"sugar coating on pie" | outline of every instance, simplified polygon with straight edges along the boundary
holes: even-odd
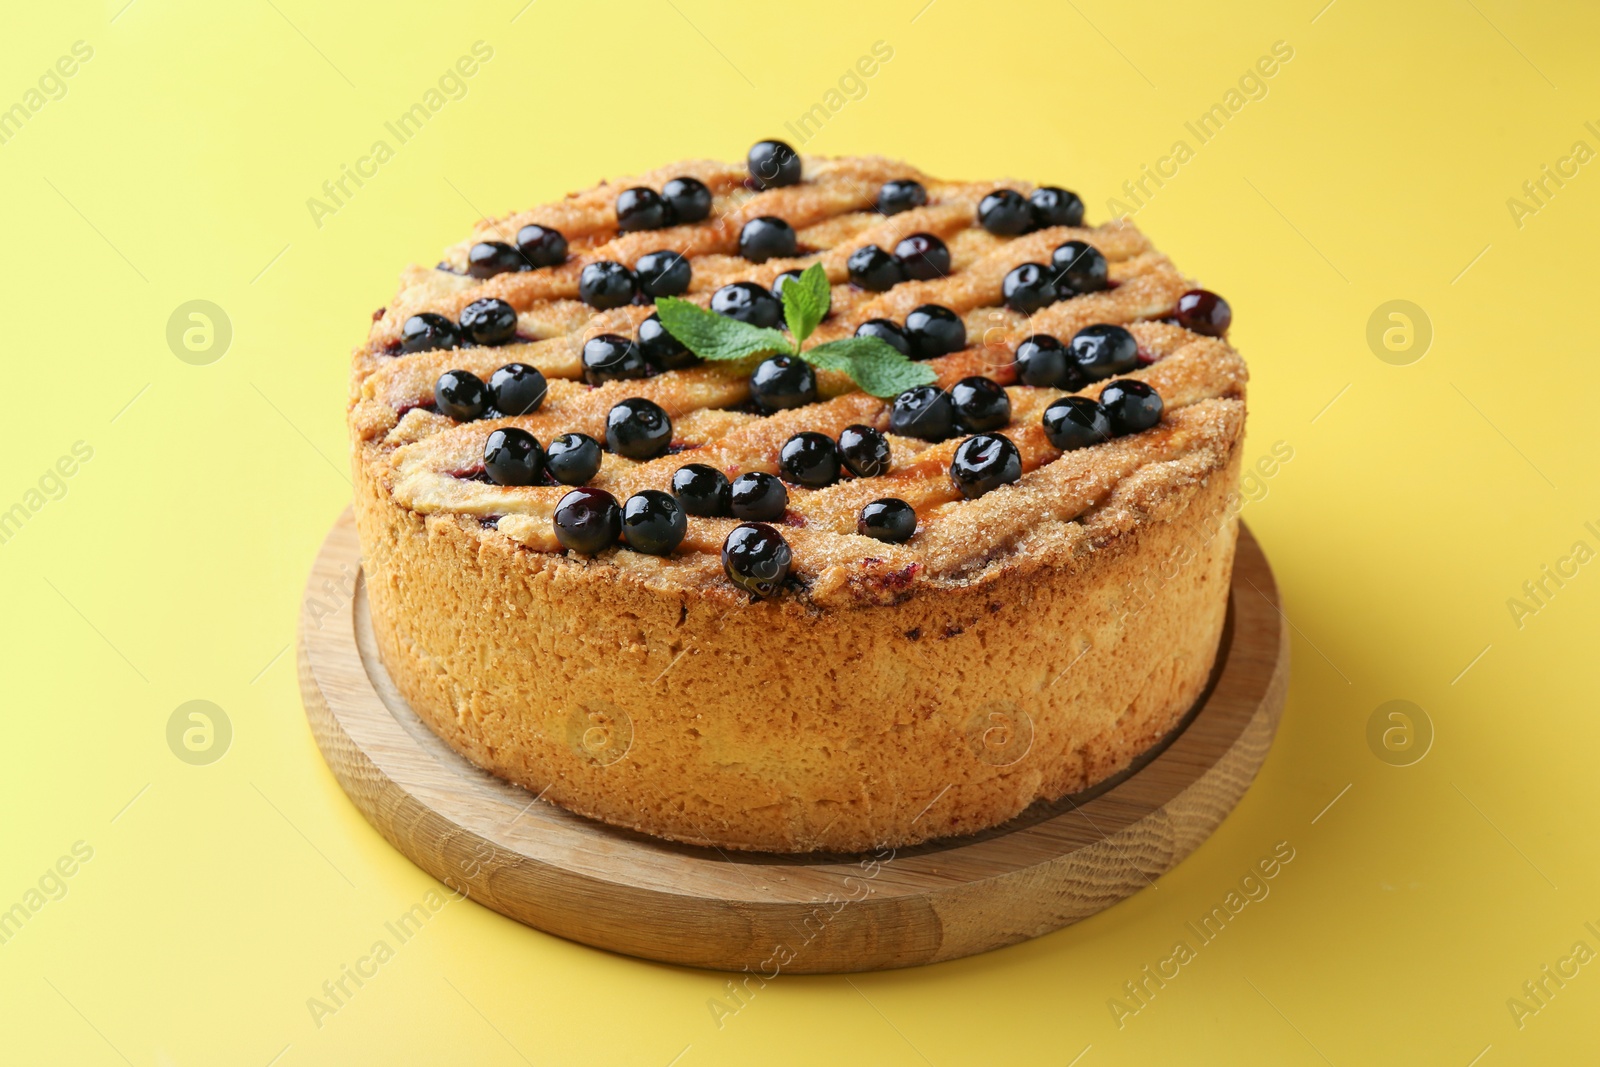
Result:
[[[1016,181],[944,182],[893,159],[800,157],[781,145],[744,165],[687,160],[496,220],[484,220],[434,268],[411,266],[354,356],[348,417],[365,585],[376,644],[392,681],[430,728],[472,762],[580,815],[664,838],[725,849],[845,852],[978,832],[1112,776],[1171,732],[1205,689],[1223,629],[1234,549],[1247,372],[1225,334],[1227,305],[1194,285],[1127,219],[1086,227],[1073,194]],[[826,272],[831,306],[808,346],[851,337],[869,320],[904,328],[919,308],[947,308],[965,329],[961,347],[921,360],[944,398],[973,377],[998,384],[1010,409],[985,445],[1011,467],[976,491],[951,472],[971,427],[916,436],[895,420],[896,399],[868,394],[840,369],[818,369],[803,402],[773,410],[752,396],[752,371],[766,359],[642,361],[639,329],[657,311],[640,280],[706,308],[724,287],[750,281],[740,300],[816,263]],[[788,499],[753,535],[785,565],[768,595],[754,595],[723,557],[731,534],[751,525],[728,513],[677,515],[673,476],[690,463],[725,475],[773,475]],[[867,428],[889,451],[883,470],[856,475],[846,462],[829,485],[798,484],[783,459],[785,443],[805,431],[837,441],[848,427]],[[1099,419],[1116,384],[1120,402],[1157,395],[1160,419],[1070,441],[1047,427],[1068,405]],[[671,422],[656,456],[630,459],[606,435],[618,404],[650,400]],[[616,539],[608,507],[651,492],[671,550],[639,551]],[[507,416],[474,391],[514,365],[537,370],[545,395],[534,410]],[[555,438],[581,433],[601,445],[598,468],[579,486],[557,482],[549,462]],[[915,516],[906,540],[869,534],[863,510],[880,499],[904,502]],[[1137,345],[1111,376],[1078,352],[1083,330]],[[1017,349],[1039,337],[1066,353],[1058,378],[1042,360],[1023,382]],[[568,534],[601,539],[593,552],[566,548],[557,512],[576,489],[600,510],[567,510]],[[495,433],[525,451],[485,468]],[[501,484],[488,471],[525,470],[532,484]],[[1100,270],[1064,270],[1061,248]]]

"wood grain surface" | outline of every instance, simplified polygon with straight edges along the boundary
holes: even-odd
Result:
[[[853,856],[732,853],[662,841],[579,817],[477,768],[434,736],[393,688],[372,641],[354,521],[348,511],[333,527],[313,567],[301,620],[299,668],[304,703],[316,741],[345,792],[382,835],[423,870],[487,907],[553,934],[617,952],[678,964],[764,974],[860,971],[911,966],[966,956],[1041,935],[1105,909],[1179,863],[1218,826],[1248,787],[1270,746],[1288,686],[1288,633],[1269,566],[1253,537],[1241,527],[1227,628],[1209,690],[1179,729],[1130,771],[1084,794],[1036,806],[1000,828],[973,836]]]

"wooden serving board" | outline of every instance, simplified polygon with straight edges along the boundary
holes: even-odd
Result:
[[[1214,830],[1237,803],[1267,754],[1284,701],[1288,678],[1288,635],[1270,568],[1255,540],[1241,527],[1227,627],[1209,691],[1179,728],[1131,770],[1085,794],[1035,806],[1008,824],[979,835],[856,856],[731,853],[662,841],[579,817],[484,772],[450,749],[427,728],[393,687],[373,643],[352,516],[347,512],[335,525],[315,562],[301,621],[299,665],[303,697],[315,739],[344,790],[378,831],[423,870],[487,907],[552,934],[634,956],[693,966],[764,974],[876,970],[949,960],[1038,936],[1105,909],[1178,864]]]

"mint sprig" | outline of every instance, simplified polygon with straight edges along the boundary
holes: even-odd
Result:
[[[912,387],[933,382],[937,377],[929,366],[912,361],[879,337],[853,337],[804,348],[804,343],[826,315],[830,306],[830,288],[823,266],[815,262],[796,279],[790,279],[779,290],[792,341],[776,329],[756,327],[712,312],[688,301],[669,296],[655,300],[657,313],[666,331],[701,358],[710,361],[738,361],[758,355],[793,355],[820,369],[843,372],[863,390],[878,398],[889,399]]]

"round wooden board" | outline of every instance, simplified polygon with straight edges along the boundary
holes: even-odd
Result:
[[[978,835],[856,856],[731,853],[662,841],[579,817],[477,768],[445,745],[423,724],[392,685],[373,644],[353,520],[348,511],[332,529],[313,567],[301,620],[299,667],[304,702],[315,738],[343,789],[383,836],[425,871],[480,903],[541,930],[617,952],[684,965],[766,974],[876,970],[952,959],[1032,938],[1101,911],[1147,885],[1191,853],[1233,809],[1267,754],[1284,701],[1288,678],[1288,636],[1270,569],[1255,540],[1241,527],[1227,628],[1208,692],[1180,727],[1135,767],[1085,794],[1037,806],[1000,828]]]

